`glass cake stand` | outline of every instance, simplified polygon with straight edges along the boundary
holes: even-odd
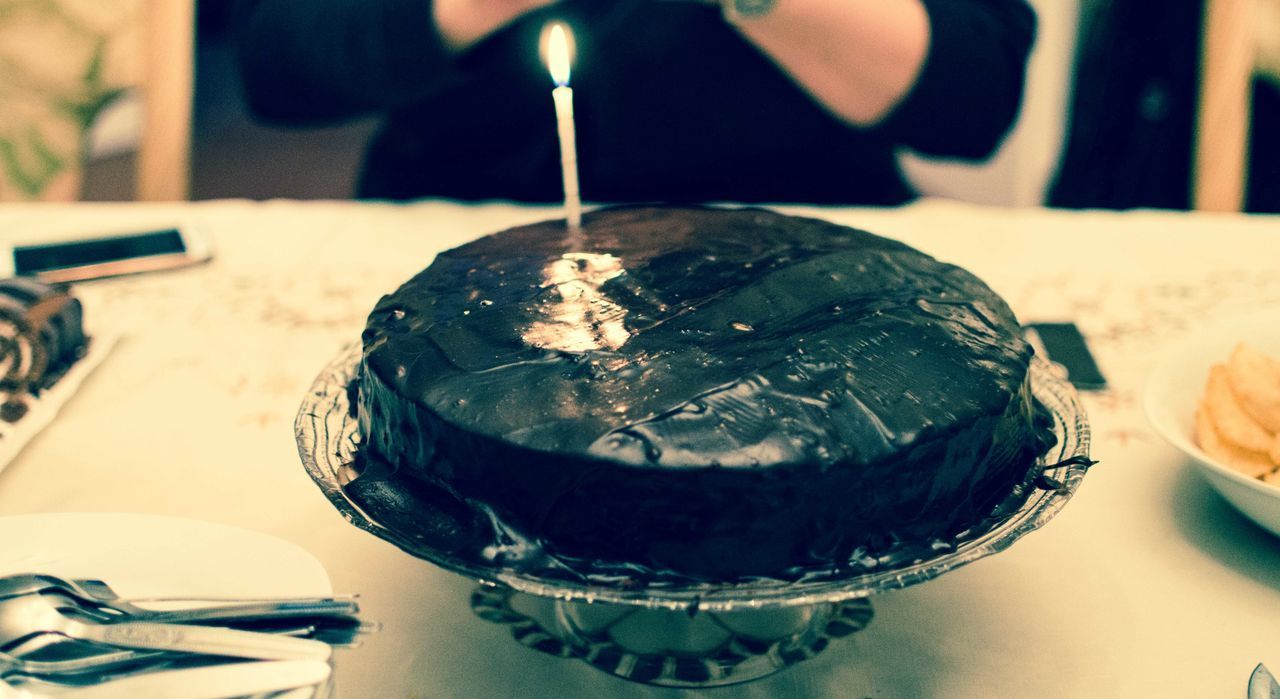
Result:
[[[839,568],[803,572],[793,580],[761,579],[727,583],[661,578],[647,579],[581,569],[589,563],[517,566],[484,561],[460,553],[446,537],[456,523],[459,503],[425,500],[397,491],[394,481],[359,468],[360,435],[348,392],[362,349],[356,344],[345,348],[317,377],[294,422],[299,452],[306,470],[344,519],[418,557],[479,582],[469,601],[473,612],[484,620],[509,626],[514,638],[523,645],[559,657],[579,659],[613,675],[635,681],[670,687],[711,687],[755,680],[814,656],[834,640],[862,629],[872,620],[871,595],[920,583],[1002,550],[1051,519],[1075,492],[1092,462],[1088,459],[1090,434],[1085,412],[1073,387],[1053,365],[1037,357],[1031,365],[1032,393],[1051,415],[1056,442],[1021,486],[983,523],[946,541]],[[373,500],[353,496],[366,478],[381,494]]]

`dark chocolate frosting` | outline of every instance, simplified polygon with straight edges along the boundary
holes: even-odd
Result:
[[[0,376],[0,389],[40,389],[45,383],[46,376],[55,376],[79,359],[84,347],[84,332],[80,302],[62,289],[35,279],[18,277],[10,279],[0,279],[0,347],[4,347],[5,365],[9,367],[8,375]]]
[[[21,308],[24,316],[39,331],[42,342],[48,353],[51,367],[58,368],[71,363],[78,359],[86,340],[83,328],[82,308],[80,302],[62,288],[28,277],[18,277],[0,280],[0,298],[8,299]]]
[[[1026,386],[1030,351],[1008,306],[976,277],[894,241],[819,220],[784,216],[761,209],[613,208],[587,215],[579,235],[554,221],[509,230],[440,254],[430,267],[378,303],[368,321],[360,383],[360,422],[368,448],[398,473],[484,504],[511,529],[565,556],[611,560],[707,577],[779,575],[806,565],[839,563],[890,548],[901,540],[942,536],[974,523],[1021,481],[1048,443]]]
[[[3,395],[0,404],[0,419],[11,422],[18,420],[26,413],[26,397],[52,384],[82,355],[86,341],[82,325],[82,311],[79,301],[57,287],[29,278],[0,279],[0,391]]]

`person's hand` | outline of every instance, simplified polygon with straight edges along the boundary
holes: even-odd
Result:
[[[434,0],[433,7],[434,17],[438,31],[448,47],[455,52],[464,50],[510,22],[531,11],[553,4],[559,0]]]

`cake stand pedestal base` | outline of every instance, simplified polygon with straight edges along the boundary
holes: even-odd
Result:
[[[349,390],[360,362],[361,346],[355,343],[342,351],[321,373],[299,409],[295,429],[301,463],[338,511],[352,524],[438,566],[481,583],[471,597],[471,608],[483,619],[508,626],[521,644],[558,657],[575,658],[622,679],[667,687],[698,688],[736,684],[764,677],[821,653],[833,640],[862,630],[873,616],[867,596],[918,584],[1002,550],[1049,521],[1069,500],[1093,462],[1089,457],[1090,432],[1085,412],[1073,387],[1039,357],[1033,358],[1030,374],[1033,394],[1051,419],[1056,442],[986,520],[948,540],[887,553],[869,566],[860,561],[798,572],[795,581],[756,579],[724,584],[619,575],[617,567],[600,570],[589,561],[536,557],[533,562],[491,558],[483,549],[503,535],[500,522],[491,522],[491,531],[470,531],[471,523],[489,521],[487,511],[475,510],[451,495],[437,498],[375,469],[357,470],[361,437]]]
[[[864,629],[873,617],[871,602],[865,598],[781,608],[750,608],[728,611],[677,610],[595,602],[555,600],[518,593],[508,588],[478,585],[469,599],[474,614],[487,621],[509,626],[514,638],[524,646],[557,657],[578,659],[619,678],[652,685],[682,688],[706,688],[735,684],[759,679],[818,655],[832,641]]]

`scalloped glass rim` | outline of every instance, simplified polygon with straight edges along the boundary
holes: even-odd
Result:
[[[1032,393],[1051,413],[1057,443],[1039,462],[1059,487],[1045,489],[1034,486],[1023,504],[1002,521],[972,539],[957,541],[955,548],[937,556],[894,567],[816,581],[757,580],[726,584],[706,583],[623,588],[545,578],[501,567],[478,565],[438,551],[427,551],[408,534],[399,533],[374,521],[345,495],[337,473],[351,458],[359,444],[357,423],[350,414],[347,387],[360,360],[361,347],[352,343],[324,368],[304,399],[294,425],[300,457],[308,473],[345,520],[417,557],[484,584],[505,586],[527,594],[558,599],[621,604],[670,609],[700,608],[711,612],[838,602],[917,584],[1007,548],[1023,536],[1046,524],[1067,502],[1079,486],[1089,466],[1078,463],[1059,464],[1075,457],[1089,457],[1090,433],[1086,415],[1075,389],[1046,361],[1036,356],[1031,365]]]

